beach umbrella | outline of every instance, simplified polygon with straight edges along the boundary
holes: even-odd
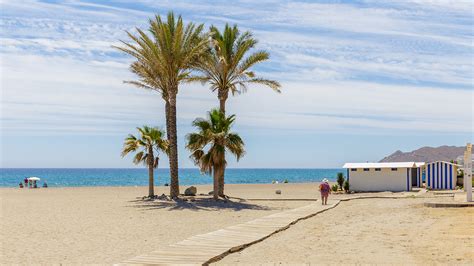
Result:
[[[38,177],[30,177],[26,179],[28,179],[29,180],[34,181],[38,181],[41,179]]]

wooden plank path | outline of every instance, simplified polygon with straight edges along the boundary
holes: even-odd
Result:
[[[319,213],[335,207],[339,204],[340,200],[329,200],[327,205],[321,205],[319,201],[305,206],[273,214],[241,224],[232,226],[212,232],[193,236],[187,239],[159,250],[124,261],[120,265],[140,264],[145,265],[205,265],[218,260],[230,253],[237,251],[257,242],[261,241],[275,233],[284,230],[297,221],[311,217]]]

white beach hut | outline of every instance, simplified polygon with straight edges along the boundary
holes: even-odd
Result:
[[[440,161],[428,163],[427,162],[425,171],[426,175],[426,184],[427,188],[436,189],[453,189],[456,187],[457,175],[457,170],[460,165],[448,162]]]
[[[422,173],[425,162],[391,162],[389,163],[346,163],[343,168],[347,169],[347,179],[349,180],[350,190],[357,191],[410,191],[414,187],[422,187]]]

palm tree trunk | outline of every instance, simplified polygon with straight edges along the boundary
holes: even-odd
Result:
[[[154,197],[154,169],[152,164],[148,166],[149,180],[149,196],[150,198]]]
[[[224,113],[225,115],[225,106],[226,100],[222,99],[219,99],[220,106],[219,107],[220,112]]]
[[[169,133],[169,151],[170,173],[170,198],[177,198],[179,195],[179,188],[178,165],[178,158],[177,135],[177,130],[176,99],[176,93],[172,93],[170,97],[169,106],[169,125],[168,129]]]
[[[226,108],[226,101],[228,97],[228,90],[219,90],[218,93],[218,97],[220,105],[219,107],[220,113],[221,111],[224,115],[225,114]],[[225,197],[224,191],[225,177],[224,178],[225,172],[225,164],[220,172],[220,174],[218,180],[218,188],[219,186],[218,195],[221,197]],[[225,161],[225,152],[223,156],[224,156],[223,161]]]
[[[170,140],[170,123],[169,121],[170,117],[169,112],[170,108],[170,104],[168,99],[166,99],[165,102],[165,113],[166,125],[166,129],[167,139]]]
[[[214,167],[213,188],[213,196],[214,200],[217,200],[219,196],[219,185],[220,171],[219,166],[214,166],[215,168]]]
[[[218,195],[221,197],[225,197],[224,190],[225,177],[224,179],[225,171],[225,166],[222,166],[222,169],[220,171],[218,181]]]
[[[225,114],[226,109],[225,107],[226,101],[228,97],[228,91],[226,90],[218,90],[218,97],[220,105],[219,108],[220,112],[221,112]]]
[[[151,198],[154,197],[154,163],[153,148],[151,145],[148,149],[148,165],[149,183],[149,195],[147,195]]]

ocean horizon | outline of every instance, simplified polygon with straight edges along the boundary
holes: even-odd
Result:
[[[45,180],[49,187],[85,187],[108,186],[144,186],[148,185],[148,170],[144,168],[0,168],[0,187],[18,187],[18,184],[26,177],[35,176],[41,178],[39,182],[40,187]],[[318,182],[325,178],[331,181],[335,181],[338,172],[344,172],[344,169],[334,168],[227,168],[225,178],[227,184],[268,184],[274,181],[283,182],[287,179],[289,183],[295,183]],[[201,174],[198,168],[180,168],[179,174],[180,185],[197,185],[212,184],[212,176]],[[155,171],[155,186],[162,186],[169,182],[169,169],[165,168],[160,168]]]

